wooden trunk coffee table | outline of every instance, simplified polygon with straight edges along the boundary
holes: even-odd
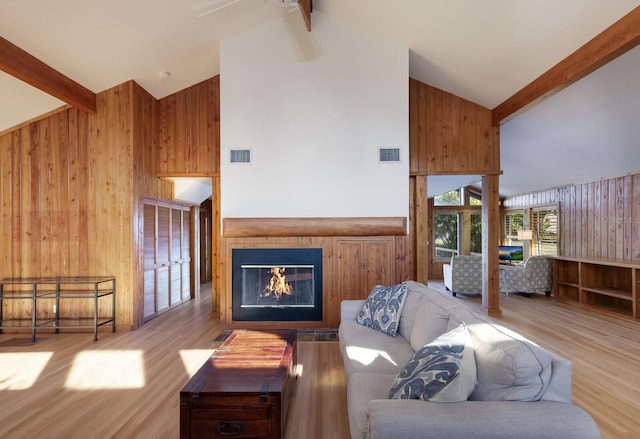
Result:
[[[279,439],[283,437],[287,414],[296,381],[296,330],[267,330],[263,331],[235,330],[191,379],[180,392],[180,438],[228,438]]]

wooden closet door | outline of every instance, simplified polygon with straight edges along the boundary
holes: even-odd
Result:
[[[157,312],[160,313],[169,309],[170,303],[169,297],[170,289],[170,277],[169,273],[170,267],[170,229],[171,217],[170,213],[171,209],[167,207],[159,206],[157,208],[157,272]]]
[[[182,268],[181,263],[182,253],[181,249],[182,241],[182,233],[183,229],[182,222],[182,210],[178,208],[171,208],[171,246],[170,253],[171,267],[170,274],[171,278],[170,299],[170,305],[174,306],[182,303]]]
[[[143,322],[157,315],[156,302],[156,230],[157,226],[156,221],[156,205],[144,204],[144,247],[143,252],[144,264],[144,279]]]
[[[192,296],[191,291],[191,259],[190,255],[191,247],[191,212],[187,210],[183,211],[182,246],[181,264],[182,268],[182,301],[190,300]]]

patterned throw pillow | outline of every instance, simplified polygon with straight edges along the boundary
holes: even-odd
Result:
[[[361,310],[356,319],[357,323],[393,336],[397,333],[400,317],[407,295],[407,289],[406,282],[395,286],[384,286],[376,285],[371,291]]]
[[[467,400],[475,388],[477,381],[477,374],[474,353],[471,343],[471,339],[466,326],[462,325],[439,337],[416,352],[414,356],[404,367],[397,376],[392,385],[389,394],[389,399],[418,399],[436,402],[458,402]]]

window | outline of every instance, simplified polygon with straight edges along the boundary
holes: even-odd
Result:
[[[482,217],[481,213],[472,213],[470,217],[470,252],[477,254],[482,254]]]
[[[470,191],[469,194],[469,202],[470,206],[482,206],[482,199],[481,194],[478,193],[474,191]]]
[[[547,255],[556,256],[558,253],[558,217],[557,208],[543,207],[532,209],[531,218],[531,228],[533,231],[533,238],[531,250],[532,255]]]
[[[435,259],[438,260],[450,259],[454,255],[458,254],[459,233],[460,229],[459,224],[460,213],[448,213],[436,213],[434,216],[434,232],[435,254]]]
[[[461,205],[461,191],[458,189],[441,194],[434,197],[434,206],[457,206]]]
[[[518,231],[523,229],[524,219],[524,215],[522,209],[517,211],[511,211],[505,212],[503,219],[504,241],[505,245],[517,245],[521,242],[518,240]]]

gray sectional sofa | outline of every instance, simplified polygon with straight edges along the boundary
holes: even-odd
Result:
[[[473,312],[456,299],[416,282],[408,281],[395,337],[356,322],[365,300],[342,301],[339,337],[347,381],[349,421],[352,439],[472,438],[476,439],[519,438],[600,439],[599,429],[588,413],[572,403],[572,366],[569,361],[542,348],[480,314]],[[435,402],[418,399],[390,399],[390,390],[399,373],[421,348],[461,324],[467,328],[476,369],[474,376],[477,380],[468,399],[458,402]]]

